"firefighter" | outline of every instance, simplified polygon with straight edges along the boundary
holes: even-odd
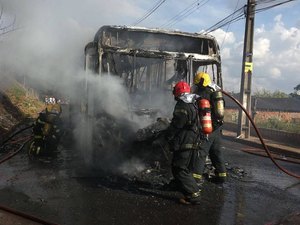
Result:
[[[212,133],[208,134],[205,141],[202,141],[200,147],[200,156],[201,162],[198,173],[202,175],[205,168],[205,162],[207,155],[210,157],[212,164],[215,169],[215,176],[211,178],[211,181],[218,183],[222,183],[226,181],[227,175],[223,155],[221,148],[222,140],[222,128],[224,113],[224,100],[220,91],[220,87],[211,82],[210,75],[204,72],[198,72],[194,78],[194,88],[193,92],[198,95],[199,95],[201,99],[206,99],[209,101],[211,109]]]
[[[62,133],[60,115],[62,111],[60,104],[54,103],[56,104],[48,104],[44,111],[40,113],[34,124],[33,129],[34,138],[30,146],[29,151],[29,156],[43,156],[48,155],[54,152],[58,145]]]
[[[174,86],[173,92],[176,102],[177,100],[173,113],[173,117],[171,121],[170,126],[166,129],[165,136],[170,145],[170,149],[173,153],[172,166],[172,172],[177,189],[185,196],[180,199],[180,203],[187,204],[200,204],[200,190],[193,176],[194,167],[200,164],[198,155],[199,135],[199,129],[197,113],[197,109],[195,104],[196,96],[195,94],[190,94],[190,87],[186,82],[180,81]]]

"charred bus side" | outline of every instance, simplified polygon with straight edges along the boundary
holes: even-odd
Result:
[[[101,76],[105,75],[118,76],[123,79],[125,86],[132,97],[139,95],[146,95],[148,100],[137,104],[137,107],[144,108],[150,105],[155,107],[155,97],[158,93],[170,91],[175,82],[183,79],[191,85],[195,74],[199,71],[210,72],[215,83],[222,87],[221,61],[219,47],[215,38],[210,35],[153,29],[149,29],[137,27],[113,26],[104,26],[99,29],[94,38],[93,42],[88,43],[85,48],[85,70]]]

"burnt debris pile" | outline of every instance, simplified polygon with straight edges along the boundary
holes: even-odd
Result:
[[[147,186],[157,186],[165,184],[171,179],[170,164],[171,157],[167,151],[161,147],[153,146],[152,142],[165,130],[169,123],[168,119],[164,119],[160,118],[154,123],[141,129],[137,129],[138,124],[130,120],[117,118],[102,112],[82,122],[80,133],[76,130],[74,139],[78,144],[74,143],[83,157],[85,164],[85,171],[75,171],[77,177],[97,177],[97,182],[114,185],[118,185],[121,178],[123,184],[125,181],[133,185],[142,183]]]

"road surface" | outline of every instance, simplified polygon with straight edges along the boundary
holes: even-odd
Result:
[[[276,224],[283,220],[282,224],[300,224],[300,180],[289,176],[282,172],[267,158],[246,153],[240,150],[249,146],[225,138],[223,149],[229,175],[228,181],[222,186],[207,182],[203,183],[202,194],[202,204],[195,206],[182,205],[178,203],[179,192],[160,190],[160,185],[165,182],[166,167],[160,167],[159,163],[136,158],[131,158],[122,163],[124,174],[104,170],[86,163],[81,151],[77,151],[71,140],[63,141],[56,156],[41,160],[29,160],[25,150],[0,165],[0,204],[18,211],[32,215],[57,224],[72,225],[191,225],[199,224],[216,225],[226,225],[241,224],[246,225],[269,224]],[[280,165],[300,175],[300,164],[280,161]],[[0,225],[7,225],[9,216],[0,210]],[[125,168],[135,168],[129,172]],[[110,169],[115,162],[111,161]],[[120,167],[120,161],[115,165]],[[101,158],[97,163],[102,164]]]

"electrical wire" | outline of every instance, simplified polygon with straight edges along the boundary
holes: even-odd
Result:
[[[142,22],[143,21],[147,18],[159,8],[166,0],[160,0],[160,1],[156,3],[154,7],[150,9],[147,13],[136,22],[132,25],[135,26]]]
[[[275,4],[262,8],[257,9],[256,8],[255,13],[259,13],[275,7],[285,4],[296,0],[286,0],[286,1]],[[262,4],[264,3],[260,3],[258,4]]]
[[[198,0],[194,2],[187,7],[162,25],[160,26],[163,27],[171,27],[177,23],[181,21],[185,18],[192,14],[193,13],[201,7],[208,3],[211,0],[203,0],[199,2],[199,0]]]
[[[212,26],[206,29],[203,33],[206,34],[210,33],[222,27],[227,25],[228,24],[232,23],[244,18],[244,7],[246,6],[242,6],[242,7],[235,11],[231,14],[226,17]]]
[[[272,2],[273,3],[277,1],[283,1],[281,0],[256,0],[255,3],[257,5],[263,4],[267,4]],[[296,1],[294,0],[287,0],[290,1]]]
[[[165,23],[160,26],[164,28],[169,28],[181,21],[193,13],[201,7],[209,2],[211,0],[205,0],[201,1],[197,0],[169,20]],[[243,19],[245,18],[245,9],[247,5],[242,6],[242,7],[235,11],[231,14],[223,19],[212,26],[206,29],[203,33],[206,34],[210,33],[225,26],[233,23]],[[136,26],[147,18],[162,5],[165,1],[166,0],[160,0],[160,1],[156,3],[156,5],[152,8],[141,18],[135,23],[134,22],[134,26]],[[272,8],[291,2],[296,1],[294,0],[286,0],[286,1],[270,5],[270,6],[263,7],[258,9],[255,9],[254,13],[259,13]],[[273,2],[277,0],[259,0],[261,1],[256,1],[256,6],[258,6],[264,4],[268,4]]]
[[[245,18],[245,8],[248,6],[246,5],[245,5],[234,12],[228,16],[223,19],[212,26],[206,29],[205,30],[203,33],[206,34],[210,33],[227,25],[231,23],[233,23]],[[291,2],[296,1],[294,0],[286,0],[286,1],[274,4],[254,10],[254,13],[259,13],[278,6]],[[259,1],[255,4],[258,5],[269,3],[273,1]]]
[[[227,33],[229,29],[231,22],[230,22],[227,27],[225,33],[225,34],[220,46],[220,49],[222,49],[222,47],[225,41]],[[236,11],[239,4],[240,0],[238,0],[236,5],[234,11]]]
[[[176,15],[170,19],[165,23],[160,26],[162,27],[166,27],[168,26],[179,18],[186,14],[188,12],[193,9],[194,5],[197,5],[197,2],[200,0],[197,0],[191,4],[183,10]]]

